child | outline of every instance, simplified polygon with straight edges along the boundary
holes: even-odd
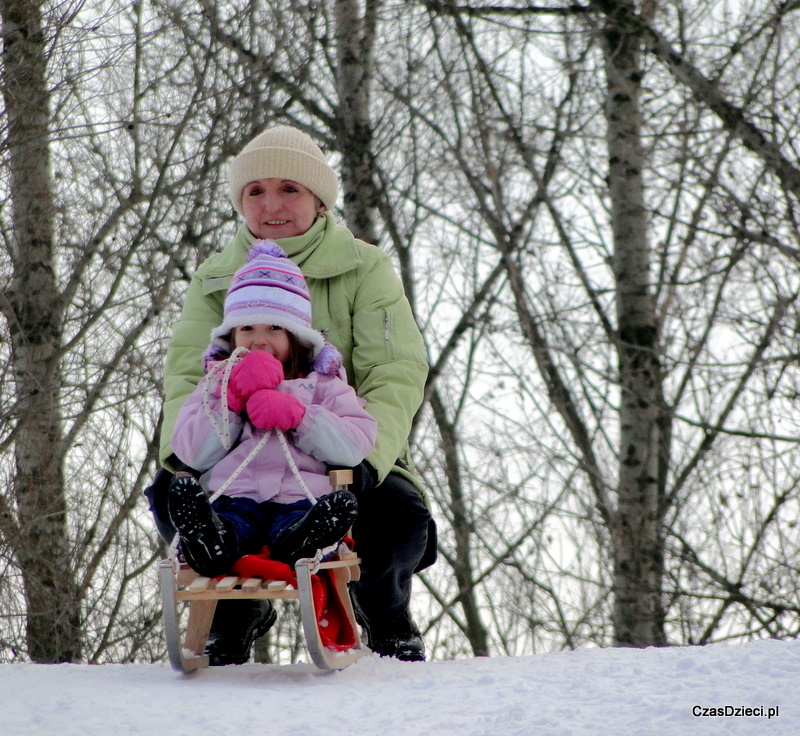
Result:
[[[180,411],[172,439],[173,450],[184,465],[202,474],[199,481],[190,473],[178,472],[168,491],[168,515],[179,532],[181,551],[192,568],[205,576],[223,575],[239,557],[268,547],[272,558],[293,565],[296,560],[337,544],[356,519],[357,501],[350,491],[330,492],[325,464],[356,466],[373,450],[378,425],[346,381],[339,352],[311,327],[310,299],[304,277],[276,243],[260,240],[252,245],[247,264],[234,274],[224,303],[224,322],[211,332],[211,344],[205,355],[205,376]]]

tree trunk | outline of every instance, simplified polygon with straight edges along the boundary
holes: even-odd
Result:
[[[455,543],[451,563],[458,587],[457,602],[461,605],[464,615],[463,632],[469,642],[474,656],[489,656],[489,636],[481,616],[473,562],[472,539],[474,535],[473,522],[467,506],[458,454],[458,439],[456,427],[447,419],[446,411],[439,393],[434,390],[431,399],[432,409],[441,438],[441,448],[443,453],[449,492],[449,500]]]
[[[364,16],[360,17],[358,0],[335,0],[337,69],[336,74],[339,108],[337,138],[342,157],[341,169],[345,221],[356,237],[371,243],[377,243],[377,218],[372,145],[373,138],[370,111],[371,86],[374,71],[375,15],[379,3],[372,0],[367,1]]]
[[[610,522],[614,562],[614,598],[613,619],[615,644],[625,646],[664,645],[665,641],[662,597],[663,545],[659,498],[659,429],[661,372],[658,357],[655,303],[650,286],[650,251],[647,239],[647,224],[642,175],[645,161],[641,143],[639,95],[642,74],[637,39],[625,34],[610,14],[603,31],[607,85],[606,116],[614,258],[618,331],[618,364],[620,388],[617,507]]]
[[[16,395],[15,474],[13,492],[21,535],[13,541],[16,558],[22,571],[27,608],[27,644],[29,657],[38,662],[74,661],[81,657],[80,598],[71,568],[72,553],[68,540],[65,488],[62,466],[62,438],[60,360],[63,313],[54,267],[53,199],[49,157],[49,92],[46,77],[47,49],[39,6],[29,0],[1,0],[4,45],[2,87],[6,111],[9,176],[14,234],[11,252],[13,269],[5,315],[9,323]]]

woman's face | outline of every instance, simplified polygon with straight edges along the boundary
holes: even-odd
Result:
[[[318,213],[325,208],[311,190],[301,184],[287,179],[267,178],[249,182],[243,189],[242,204],[245,221],[250,231],[255,237],[265,239],[275,239],[292,237],[304,234],[312,225]]]
[[[244,347],[251,351],[256,350],[264,350],[269,352],[279,361],[283,364],[289,359],[291,350],[288,334],[286,330],[277,326],[262,324],[256,324],[235,327],[233,336],[234,348]]]

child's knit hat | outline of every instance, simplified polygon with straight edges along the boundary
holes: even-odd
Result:
[[[289,126],[276,126],[263,132],[248,142],[242,150],[231,163],[229,175],[229,190],[232,203],[239,214],[243,216],[242,199],[243,188],[248,182],[264,178],[288,179],[300,183],[312,191],[330,211],[335,207],[338,189],[336,173],[328,164],[322,151],[307,134]]]
[[[342,360],[341,355],[337,349],[325,341],[323,334],[312,328],[311,302],[306,282],[298,266],[291,261],[277,244],[268,240],[257,240],[247,254],[247,263],[233,275],[225,300],[223,323],[211,331],[211,344],[205,354],[206,362],[230,355],[232,348],[229,337],[234,327],[257,324],[275,325],[283,328],[295,335],[301,343],[311,349],[314,370],[326,374],[338,373]]]

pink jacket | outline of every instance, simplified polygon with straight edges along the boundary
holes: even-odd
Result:
[[[301,399],[307,409],[299,427],[285,434],[290,454],[310,492],[317,498],[331,492],[326,473],[326,463],[345,466],[356,466],[374,449],[378,422],[364,410],[365,403],[344,380],[343,375],[333,376],[312,372],[305,378],[282,381],[277,389]],[[223,444],[224,428],[220,390],[221,375],[219,371],[205,376],[181,408],[172,438],[172,449],[184,464],[203,472],[200,483],[212,493],[224,485],[269,430],[258,429],[243,418],[226,408],[229,421],[230,450]],[[288,462],[276,431],[272,432],[265,444],[225,489],[225,495],[282,503],[290,503],[307,499]]]

